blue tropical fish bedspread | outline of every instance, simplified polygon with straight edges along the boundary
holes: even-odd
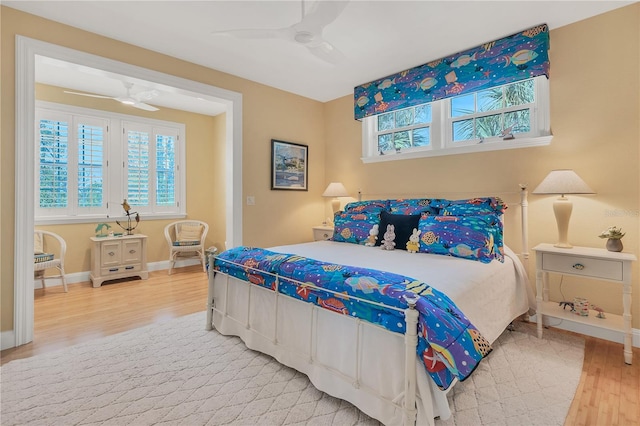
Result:
[[[409,307],[404,296],[414,298],[419,297],[415,307],[419,313],[417,353],[429,374],[440,388],[447,389],[456,377],[461,381],[470,375],[479,363],[491,350],[490,344],[446,295],[429,285],[408,277],[388,272],[323,262],[297,255],[276,253],[264,249],[247,247],[236,247],[220,254],[215,260],[214,269],[232,276],[272,290],[276,290],[276,277],[261,271],[279,275],[280,279],[278,290],[286,295],[315,304],[329,310],[358,318],[382,326],[391,331],[405,333],[404,313],[390,309],[353,300],[351,296],[403,309]],[[304,283],[332,291],[333,293],[304,285]]]

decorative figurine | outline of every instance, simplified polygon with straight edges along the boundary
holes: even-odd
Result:
[[[138,225],[140,221],[139,213],[135,212],[131,212],[131,208],[126,199],[125,198],[122,204],[121,204],[126,214],[127,218],[127,227],[123,226],[117,219],[116,223],[126,231],[124,235],[133,235],[133,231]],[[135,224],[136,225],[132,226],[132,220],[131,216],[134,216]]]
[[[106,223],[99,223],[96,228],[95,230],[96,234],[96,237],[106,237],[107,235],[108,230],[112,228],[111,227],[110,225]],[[106,233],[105,231],[105,227],[107,231]]]

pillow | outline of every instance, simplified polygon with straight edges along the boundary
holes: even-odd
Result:
[[[345,242],[359,244],[366,244],[369,235],[369,232],[374,225],[378,225],[380,221],[380,216],[376,213],[359,213],[337,212],[334,216],[334,232],[332,240],[339,242]]]
[[[484,263],[488,263],[495,259],[503,261],[503,250],[502,223],[496,213],[487,215],[465,216],[438,216],[422,215],[419,224],[419,230],[421,231],[419,252],[446,255],[479,261]]]
[[[431,214],[438,214],[440,210],[430,205],[431,201],[430,199],[398,199],[396,200],[389,200],[389,206],[388,210],[391,214],[408,215],[421,214],[419,213],[427,212]]]
[[[459,216],[464,216],[488,214],[503,214],[507,207],[499,197],[485,197],[483,198],[478,198],[459,200],[439,200],[441,209],[440,214],[444,216],[448,215]]]
[[[185,224],[181,224],[176,237],[176,241],[200,241],[203,226],[198,224],[193,225]]]
[[[383,210],[380,216],[379,234],[375,245],[379,247],[384,239],[384,234],[386,231],[389,224],[394,225],[395,229],[395,248],[398,249],[406,250],[406,245],[412,233],[413,229],[418,229],[421,214],[411,215],[395,215]]]
[[[34,263],[42,263],[50,261],[54,259],[54,254],[46,253],[40,253],[38,254],[34,254]]]
[[[42,234],[38,233],[34,233],[34,254],[42,254],[44,253],[43,248],[43,241]]]
[[[386,210],[388,205],[388,200],[369,200],[365,201],[350,202],[346,205],[343,212],[350,213],[374,213],[379,214],[382,210]]]
[[[200,244],[200,240],[182,240],[178,241],[175,241],[171,244],[174,246],[191,246],[198,245]]]

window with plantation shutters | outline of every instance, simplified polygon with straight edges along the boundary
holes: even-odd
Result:
[[[185,214],[183,182],[185,170],[180,165],[184,156],[184,136],[185,129],[183,124],[124,115],[38,101],[36,115],[37,125],[36,144],[37,161],[36,174],[36,224],[86,222],[110,218],[119,219],[123,214],[121,203],[125,198],[133,209],[145,217],[179,217]]]

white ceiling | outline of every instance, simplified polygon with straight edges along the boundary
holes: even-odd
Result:
[[[217,1],[2,1],[4,5],[115,39],[231,74],[323,102],[351,94],[355,86],[506,36],[541,23],[546,23],[553,29],[630,4],[635,1],[478,1],[386,1],[352,0],[337,19],[325,28],[323,36],[346,56],[345,60],[335,65],[324,62],[311,54],[304,46],[282,39],[251,40],[215,35],[211,32],[242,28],[271,29],[290,26],[300,20],[301,5],[299,1]],[[64,72],[39,73],[40,78],[50,74],[51,84],[113,96],[123,96],[123,88],[117,93],[105,93],[106,86],[89,85],[92,78],[82,78],[76,74],[82,71],[68,69]],[[193,104],[193,98],[180,100],[184,103]],[[82,81],[85,86],[77,87]]]

